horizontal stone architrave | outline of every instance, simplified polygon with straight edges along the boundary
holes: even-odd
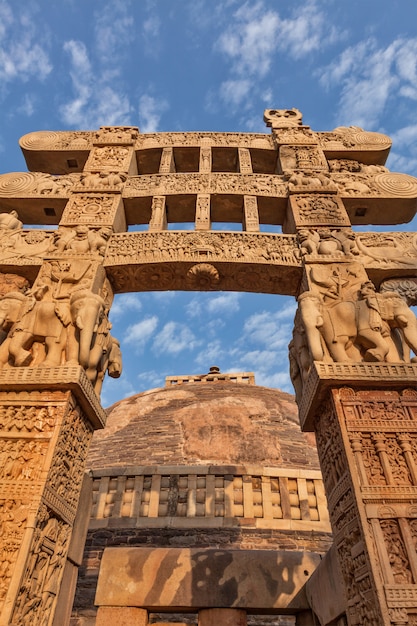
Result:
[[[185,146],[197,147],[201,146],[240,147],[249,147],[267,149],[274,149],[275,139],[279,141],[280,134],[286,135],[288,129],[274,129],[273,135],[264,133],[202,132],[166,132],[138,134],[134,144],[136,150],[158,147]],[[78,153],[88,153],[98,141],[97,131],[35,131],[22,136],[19,143],[25,155],[42,152],[48,155],[58,152]],[[342,158],[345,154],[360,152],[367,156],[371,153],[385,153],[392,143],[389,137],[376,133],[352,133],[318,132],[310,131],[326,152],[342,155],[334,158]]]
[[[300,593],[309,577],[320,563],[321,555],[303,551],[241,550],[120,547],[104,549],[98,581],[96,600],[97,606],[126,606],[141,607],[156,610],[185,610],[215,607],[243,608],[249,612],[266,611],[271,614],[287,609],[290,614],[308,607],[304,593]]]
[[[195,221],[196,195],[211,195],[211,221],[243,222],[243,196],[258,197],[259,222],[269,224],[283,224],[286,216],[287,201],[290,193],[288,180],[285,176],[275,174],[219,172],[189,172],[187,173],[149,174],[129,177],[123,187],[119,185],[112,189],[106,184],[94,188],[93,193],[106,194],[121,194],[124,200],[127,224],[142,224],[150,221],[151,202],[152,196],[167,196],[170,200],[170,221],[175,222]],[[352,224],[390,224],[410,221],[417,211],[417,179],[409,175],[392,172],[382,172],[364,177],[365,182],[358,187],[350,186],[350,174],[332,173],[330,179],[335,184]],[[0,175],[0,197],[4,210],[18,210],[20,218],[26,224],[56,224],[60,220],[67,201],[72,193],[89,191],[80,182],[80,175],[75,173],[57,177],[41,172],[16,172]],[[299,194],[335,193],[335,186],[322,186],[313,181],[312,185],[302,184],[291,191],[291,195]]]

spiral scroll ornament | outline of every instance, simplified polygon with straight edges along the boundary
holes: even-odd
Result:
[[[36,186],[38,179],[34,174],[27,172],[14,172],[1,175],[0,178],[0,196],[18,196],[21,192],[26,192],[31,188]]]
[[[20,139],[19,143],[21,148],[31,150],[43,150],[49,147],[53,147],[55,143],[59,140],[59,133],[52,131],[39,131],[35,132],[32,132],[25,135]]]
[[[384,146],[388,147],[393,144],[388,136],[381,133],[361,131],[356,132],[352,133],[351,137],[354,142],[361,145],[375,145],[379,147],[383,147]]]
[[[387,172],[379,174],[375,177],[375,182],[382,190],[390,195],[396,196],[413,198],[417,197],[417,179],[409,175],[399,173]]]

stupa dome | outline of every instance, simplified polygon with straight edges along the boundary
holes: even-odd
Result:
[[[292,395],[278,390],[255,385],[249,376],[223,375],[216,371],[215,376],[187,377],[181,379],[167,378],[167,387],[153,389],[120,401],[109,409],[106,428],[95,433],[88,460],[88,466],[95,470],[143,465],[242,465],[253,464],[287,468],[319,468],[315,448],[314,435],[301,433],[297,416],[297,408]]]

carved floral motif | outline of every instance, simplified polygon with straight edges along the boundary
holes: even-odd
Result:
[[[211,289],[215,289],[219,281],[219,272],[215,267],[207,263],[193,265],[187,272],[186,280],[193,289],[198,288]]]
[[[75,224],[113,225],[114,220],[118,205],[118,197],[113,195],[96,195],[74,194],[70,199],[63,213],[61,224],[70,225]]]

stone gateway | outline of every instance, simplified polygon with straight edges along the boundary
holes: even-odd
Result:
[[[417,237],[415,233],[356,232],[354,226],[400,224],[412,220],[417,210],[417,179],[384,167],[392,141],[386,136],[350,126],[319,133],[304,124],[300,111],[267,109],[264,118],[271,134],[215,133],[140,133],[137,127],[105,127],[89,132],[33,132],[20,139],[29,172],[0,174],[0,519],[0,626],[92,626],[185,623],[236,625],[263,624],[394,626],[417,624],[417,363],[417,321],[411,307],[417,303]],[[150,447],[152,435],[129,468],[86,466],[90,438],[107,420],[99,399],[104,374],[122,375],[120,343],[110,332],[109,313],[115,293],[169,289],[248,291],[295,296],[298,304],[289,356],[302,431],[277,427],[288,422],[288,412],[263,397],[248,417],[242,397],[256,389],[252,373],[222,375],[216,367],[206,375],[167,379],[166,397],[180,404],[188,398],[177,424]],[[234,407],[228,423],[219,418],[225,409],[207,406],[204,420],[194,407],[195,429],[183,426],[193,402],[184,388],[227,392],[222,401]],[[300,450],[312,446],[309,433],[315,433],[322,475]],[[73,617],[71,609],[88,523],[90,527]],[[80,608],[80,592],[92,568],[90,593],[97,596]],[[241,223],[242,232],[211,231],[212,222]],[[168,231],[169,223],[195,223],[194,231]],[[257,440],[251,460],[239,442]],[[322,485],[326,493],[333,538],[332,548]],[[133,224],[148,224],[147,232],[127,232]],[[268,225],[281,225],[282,234],[264,232]],[[228,459],[223,441],[231,441],[233,452]],[[175,433],[188,432],[179,449]],[[135,441],[140,434],[125,427]]]

